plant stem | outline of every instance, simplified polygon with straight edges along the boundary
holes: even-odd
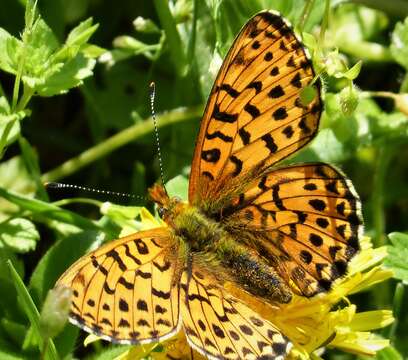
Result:
[[[297,25],[297,29],[298,28],[300,33],[302,33],[306,22],[312,8],[314,1],[315,0],[307,0],[304,6],[301,16]]]
[[[98,207],[96,208],[100,208],[102,206],[102,202],[100,201],[87,198],[71,198],[69,199],[64,199],[57,201],[51,203],[54,205],[60,207],[65,206],[71,204],[76,204],[80,203],[84,204],[88,204]]]
[[[187,62],[186,55],[184,51],[182,42],[176,26],[176,24],[169,8],[169,2],[166,0],[153,0],[161,24],[166,34],[166,36],[169,46],[169,50],[175,67],[179,75],[182,76],[184,75],[187,69]]]
[[[403,305],[404,291],[404,284],[400,281],[396,286],[394,294],[393,307],[393,315],[395,319],[390,328],[389,333],[389,337],[391,344],[394,344],[396,339],[396,332],[399,324],[399,320],[401,315],[401,310]]]
[[[325,3],[325,8],[319,35],[319,45],[322,49],[324,47],[325,39],[325,35],[329,25],[330,17],[330,0],[326,0]]]
[[[23,94],[21,98],[17,104],[15,110],[16,112],[24,110],[26,107],[31,98],[34,94],[34,90],[31,88],[27,86],[24,86],[24,89]]]
[[[385,216],[384,203],[385,181],[392,155],[392,149],[385,144],[377,150],[376,155],[377,160],[375,166],[372,195],[372,213],[374,233],[373,240],[375,247],[379,247],[385,245],[387,241],[385,234]],[[377,308],[382,308],[390,303],[390,283],[384,283],[378,285],[374,292],[372,292],[374,304]]]
[[[152,132],[154,128],[151,117],[146,120],[136,124],[124,130],[101,143],[85,151],[77,157],[71,159],[54,169],[44,174],[42,177],[42,182],[53,182],[72,174],[76,172],[80,169],[109,154],[124,145],[134,140]],[[159,128],[201,116],[203,107],[200,106],[190,108],[176,109],[158,116],[161,121],[157,124]]]
[[[384,190],[385,177],[387,173],[389,162],[391,158],[390,154],[390,150],[386,146],[382,146],[381,148],[377,150],[377,158],[374,175],[373,184],[373,197],[372,201],[373,211],[373,219],[375,234],[373,240],[376,247],[385,245],[386,240],[385,237],[385,225],[384,198]]]
[[[392,56],[390,50],[386,47],[377,43],[365,41],[360,41],[356,42],[340,42],[334,45],[338,46],[340,51],[348,54],[362,60],[372,61],[379,62],[393,62],[395,61]]]

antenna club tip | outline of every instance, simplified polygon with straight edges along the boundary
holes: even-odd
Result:
[[[58,187],[58,184],[54,182],[46,182],[42,185],[46,188],[54,188]]]
[[[153,80],[151,83],[150,81],[149,87],[151,88],[155,88],[155,83]]]

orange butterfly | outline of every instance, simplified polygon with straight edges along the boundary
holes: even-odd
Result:
[[[306,106],[300,99],[301,92],[315,77],[311,62],[302,45],[287,22],[274,12],[261,12],[249,20],[235,40],[220,70],[210,95],[201,124],[193,159],[189,185],[189,204],[169,197],[162,185],[155,185],[149,191],[168,227],[143,231],[115,240],[80,259],[63,274],[56,285],[70,287],[74,291],[70,320],[82,328],[112,342],[127,344],[136,344],[162,340],[174,335],[182,328],[191,347],[210,359],[283,359],[290,350],[291,343],[273,324],[259,316],[256,311],[228,292],[223,284],[229,282],[264,302],[272,304],[290,302],[293,292],[308,297],[330,290],[333,281],[346,274],[349,262],[359,249],[359,237],[362,231],[362,220],[359,199],[350,181],[339,171],[327,164],[319,163],[272,168],[275,164],[302,148],[316,135],[321,111],[320,87],[316,85],[316,98]]]

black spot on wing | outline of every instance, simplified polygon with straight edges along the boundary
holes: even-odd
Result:
[[[226,112],[222,112],[219,110],[219,106],[216,104],[215,104],[213,112],[212,117],[213,118],[219,121],[229,123],[233,123],[237,121],[238,115],[239,114],[231,114]]]
[[[260,112],[258,108],[254,105],[248,103],[244,106],[244,110],[252,116],[252,118],[255,118],[259,116],[260,114]]]
[[[218,88],[221,90],[223,90],[227,92],[227,94],[234,98],[238,97],[240,93],[231,86],[232,85],[227,84],[223,84]]]
[[[255,81],[251,83],[246,87],[249,89],[255,89],[257,95],[262,89],[262,82],[260,81]]]
[[[274,120],[282,120],[288,117],[288,115],[285,107],[281,107],[279,108],[273,112],[272,116]]]
[[[209,140],[213,139],[218,138],[225,142],[227,142],[229,143],[233,141],[233,138],[229,136],[224,134],[220,131],[216,131],[213,133],[206,133],[206,135],[205,137]]]
[[[238,134],[239,135],[241,139],[243,144],[246,145],[250,143],[250,134],[251,133],[247,132],[243,127],[239,129]]]
[[[216,148],[212,148],[214,149],[207,150],[203,150],[201,154],[201,158],[207,162],[215,163],[219,161],[221,154],[221,153],[220,149]]]
[[[242,170],[243,163],[240,159],[233,155],[230,156],[230,160],[235,166],[235,168],[232,174],[233,178],[234,177],[240,174]]]

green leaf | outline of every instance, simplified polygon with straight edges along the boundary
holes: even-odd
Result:
[[[52,64],[50,57],[57,49],[59,47],[59,43],[52,31],[44,21],[40,17],[34,24],[31,32],[27,36],[27,41],[25,41],[25,48],[21,56],[24,56],[24,74],[29,77],[36,78],[38,83],[45,80],[45,73],[49,72],[50,67]],[[23,82],[25,77],[23,75]]]
[[[89,39],[97,29],[99,25],[98,24],[92,25],[92,18],[88,18],[88,19],[82,22],[69,33],[64,45],[58,52],[55,56],[54,61],[64,61],[73,59],[78,53],[86,44]]]
[[[0,27],[0,68],[6,72],[14,74],[16,73],[17,65],[16,61],[15,56],[20,50],[22,46],[22,42],[8,33],[7,31]]]
[[[362,64],[362,60],[359,60],[354,66],[342,74],[343,76],[344,77],[350,80],[353,80],[358,77],[359,73],[360,73]]]
[[[9,270],[17,291],[19,298],[21,301],[24,310],[26,314],[29,319],[31,324],[35,330],[37,338],[41,340],[40,334],[40,330],[39,313],[28,291],[20,277],[16,271],[11,261],[8,259],[7,263]],[[51,339],[48,342],[48,350],[46,353],[48,359],[58,360],[58,355],[54,344]]]
[[[44,301],[47,291],[53,287],[58,278],[71,264],[82,256],[87,252],[100,246],[105,237],[103,232],[92,230],[88,230],[62,236],[62,238],[52,245],[38,263],[31,277],[29,287],[34,299],[39,303]]]
[[[15,141],[20,133],[20,121],[24,118],[29,115],[29,111],[21,111],[10,113],[10,108],[9,104],[7,100],[4,96],[0,96],[0,130],[1,138],[0,143],[4,146],[8,145]],[[8,131],[6,134],[6,128],[10,128],[11,127]]]
[[[22,340],[25,336],[27,331],[27,327],[26,324],[23,324],[12,321],[6,318],[2,318],[1,321],[1,326],[5,331],[10,338],[14,340],[12,341],[17,344],[21,344],[22,346]],[[3,359],[1,356],[0,358]]]
[[[93,229],[95,230],[100,228],[97,224],[70,211],[62,209],[54,205],[35,199],[18,194],[0,187],[0,196],[23,209],[31,212],[40,218],[43,217],[48,220],[55,220],[68,223],[84,229]]]
[[[68,46],[81,46],[85,44],[97,29],[99,25],[98,24],[92,25],[93,20],[92,18],[88,18],[88,19],[82,22],[72,30],[71,31],[68,35],[67,39],[65,43]]]
[[[35,19],[38,15],[37,10],[37,0],[28,0],[26,1],[25,14],[25,25],[26,29],[31,29],[33,25]]]
[[[302,35],[302,39],[307,48],[314,50],[318,47],[317,41],[315,36],[306,32],[303,32]]]
[[[403,233],[395,232],[388,235],[392,245],[387,247],[388,255],[385,259],[384,264],[386,267],[391,269],[395,272],[394,277],[401,280],[406,284],[408,284],[408,265],[407,261],[408,257],[408,235]]]
[[[12,249],[16,252],[21,253],[25,253],[35,249],[37,243],[40,237],[38,232],[34,224],[30,221],[26,219],[22,218],[13,218],[0,224],[0,246],[5,245]]]
[[[336,137],[331,129],[322,129],[318,134],[318,135],[311,145],[310,147],[319,157],[322,161],[329,162],[338,162],[342,160],[344,156],[344,150],[343,145]]]
[[[406,69],[408,69],[408,17],[402,22],[398,22],[396,25],[392,34],[390,50],[392,55],[396,61]]]
[[[403,358],[401,354],[393,347],[392,346],[388,346],[377,353],[375,359],[378,360],[403,360]]]
[[[81,51],[84,56],[88,58],[98,58],[103,54],[107,52],[108,51],[104,48],[100,47],[96,45],[91,44],[87,44],[82,47]]]
[[[38,156],[35,150],[23,136],[19,136],[19,142],[20,148],[22,152],[22,158],[24,161],[25,166],[30,176],[36,184],[37,189],[37,193],[40,200],[48,201],[48,195],[45,190],[43,183],[41,179],[41,171],[39,165],[39,161]]]
[[[169,194],[170,197],[176,196],[185,201],[188,199],[188,182],[187,178],[181,175],[180,175],[170,180],[166,183],[166,189]]]
[[[21,156],[16,156],[6,161],[0,162],[0,187],[6,188],[9,191],[14,191],[27,196],[34,195],[35,191],[35,184],[28,173]],[[17,206],[3,198],[0,198],[0,221],[8,219],[10,215],[19,211]]]
[[[40,96],[51,96],[66,93],[70,89],[78,86],[82,84],[84,79],[93,75],[92,71],[96,63],[95,59],[90,59],[79,53],[75,58],[64,64],[62,68],[57,72],[48,78],[46,80],[43,84],[37,86],[36,90]]]

